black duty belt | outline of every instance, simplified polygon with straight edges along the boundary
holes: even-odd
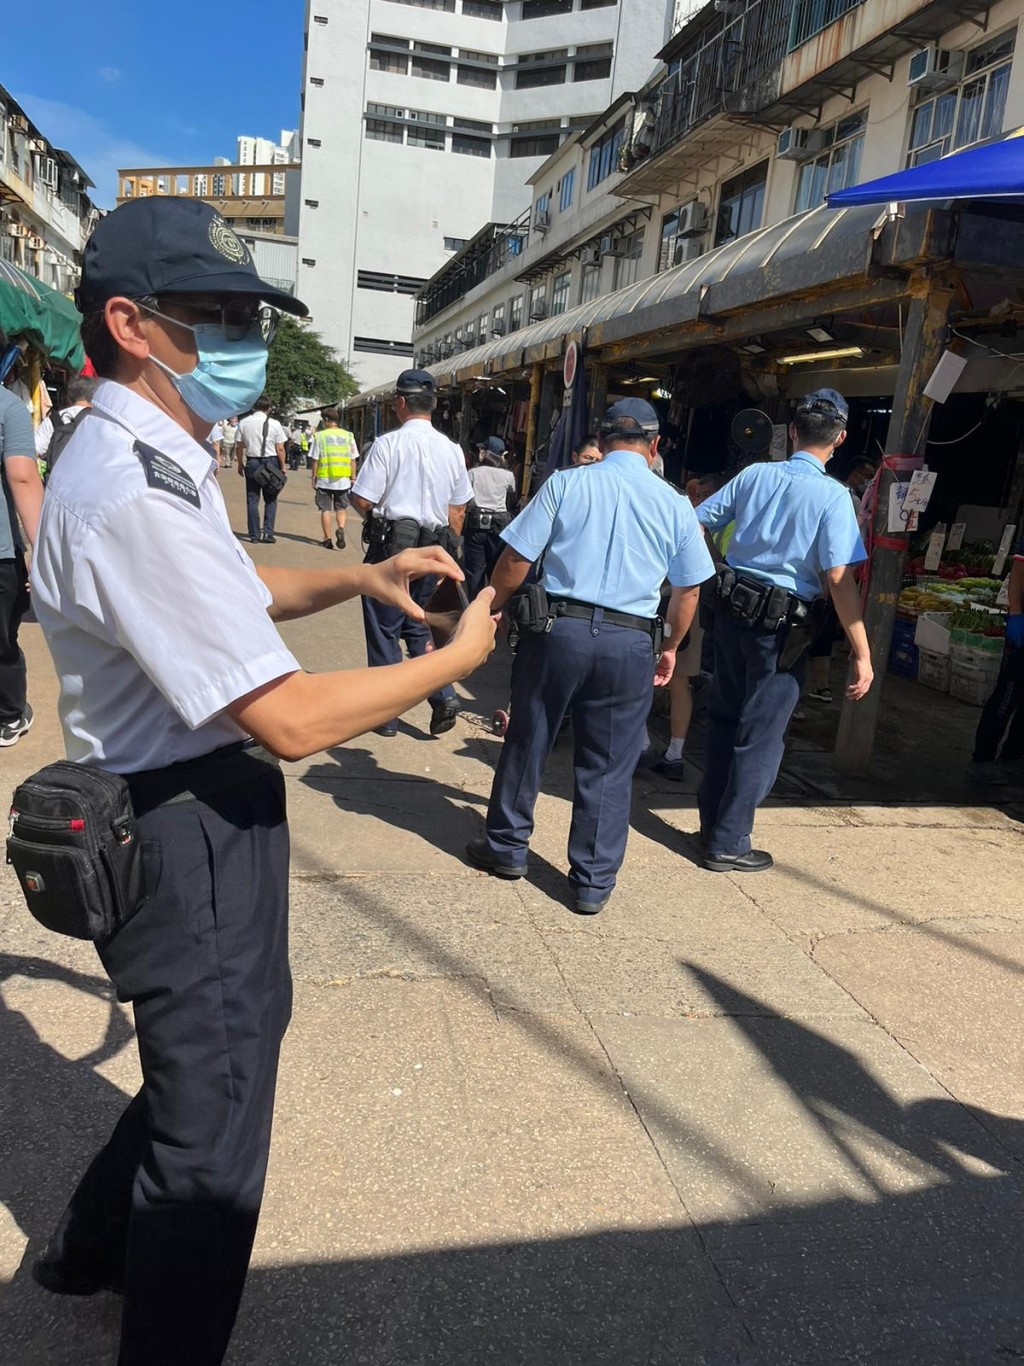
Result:
[[[796,595],[768,581],[746,576],[727,566],[719,569],[716,590],[718,596],[735,619],[747,627],[773,632],[785,625],[793,625],[806,620],[811,606]]]
[[[591,620],[596,610],[601,613],[602,620],[611,624],[641,631],[654,638],[656,628],[660,626],[660,618],[646,618],[586,603],[580,600],[552,597],[549,602],[554,616],[585,620]]]
[[[240,742],[216,750],[200,757],[158,769],[123,775],[130,791],[136,816],[161,806],[180,804],[196,800],[203,801],[241,785],[257,781],[278,765],[277,759],[259,745],[249,742]]]

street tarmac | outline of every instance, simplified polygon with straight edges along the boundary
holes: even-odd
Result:
[[[267,1197],[229,1366],[836,1366],[978,1366],[1024,1357],[1023,1237],[1024,1094],[1022,828],[1007,809],[776,797],[760,813],[756,842],[774,853],[776,869],[756,877],[709,875],[695,863],[695,783],[637,780],[633,832],[617,892],[601,916],[580,918],[568,908],[565,850],[571,803],[571,739],[559,742],[540,800],[527,880],[503,883],[465,865],[462,846],[479,834],[499,746],[489,716],[507,701],[509,656],[505,647],[460,689],[465,710],[453,732],[431,740],[425,704],[405,717],[394,740],[369,735],[286,769],[293,843],[291,902],[295,1012],[283,1053]],[[129,1010],[115,1003],[91,946],[51,935],[31,921],[9,868],[0,880],[0,1354],[3,1366],[114,1366],[120,1301],[109,1295],[62,1301],[36,1287],[28,1273],[81,1171],[140,1080]],[[246,546],[259,562],[318,568],[358,563],[358,521],[350,519],[348,551],[325,552],[306,476],[293,473],[281,500],[276,546]],[[5,789],[61,753],[54,674],[37,625],[23,627],[35,728],[0,760]],[[282,629],[303,666],[317,671],[363,665],[362,618],[355,602]],[[243,481],[221,472],[235,529],[244,530]]]

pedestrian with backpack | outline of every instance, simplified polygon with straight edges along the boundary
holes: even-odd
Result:
[[[68,405],[60,410],[55,417],[48,416],[39,425],[35,434],[35,444],[37,455],[44,467],[40,472],[44,480],[48,479],[58,458],[79,424],[80,420],[91,407],[98,380],[81,374],[69,383],[67,391]]]
[[[267,397],[261,397],[252,412],[239,423],[236,444],[236,457],[238,472],[246,480],[248,536],[251,543],[275,543],[274,534],[278,496],[287,481],[285,470],[287,435],[283,427],[270,413],[271,402]],[[264,505],[262,531],[260,524],[260,500],[262,494]]]

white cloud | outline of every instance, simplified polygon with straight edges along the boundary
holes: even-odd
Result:
[[[54,145],[67,151],[75,158],[95,183],[96,189],[90,193],[97,204],[104,208],[112,208],[117,200],[117,170],[176,164],[165,156],[141,145],[110,128],[104,121],[70,105],[24,93],[16,93],[15,97],[41,131]]]
[[[103,81],[110,83],[115,83],[120,80],[122,74],[121,70],[115,67],[102,67],[98,69],[98,73]]]

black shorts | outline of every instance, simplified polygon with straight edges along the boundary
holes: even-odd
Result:
[[[347,509],[350,504],[349,491],[324,488],[316,488],[315,493],[315,501],[317,509],[322,512],[329,512]]]

